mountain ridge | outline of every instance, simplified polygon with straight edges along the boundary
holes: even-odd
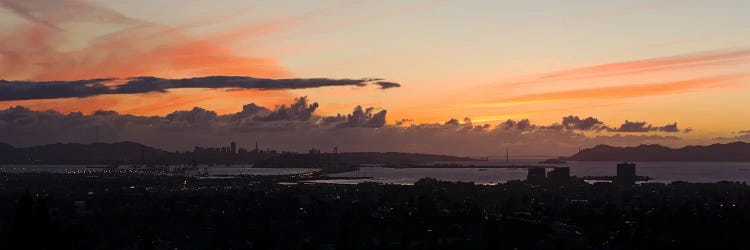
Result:
[[[618,147],[602,144],[596,146],[592,148],[582,150],[566,159],[572,161],[624,161],[647,162],[750,162],[750,143],[739,141],[725,144],[717,143],[709,145],[690,145],[679,148],[671,148],[657,144],[644,144],[633,147]]]
[[[202,148],[198,151],[171,152],[134,142],[126,141],[111,143],[92,143],[88,144],[76,143],[59,143],[25,147],[16,147],[0,142],[0,164],[20,164],[86,165],[149,164],[205,164],[209,165],[238,164],[252,164],[281,156],[288,158],[293,155],[304,156],[309,154],[302,153],[267,151],[247,151],[234,154],[227,152],[212,151],[211,149]],[[425,163],[439,161],[473,161],[471,158],[444,155],[394,152],[342,152],[335,154],[339,161],[357,165],[370,163],[375,164],[400,163]],[[321,155],[333,155],[328,152]]]

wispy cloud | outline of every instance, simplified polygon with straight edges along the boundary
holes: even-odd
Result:
[[[569,100],[602,99],[617,99],[681,93],[719,87],[726,86],[728,81],[739,79],[745,77],[745,75],[726,75],[728,76],[709,77],[678,81],[643,84],[626,85],[567,90],[524,95],[500,100],[497,103],[539,102]]]
[[[275,33],[304,25],[316,19],[328,16],[338,11],[340,11],[364,1],[362,0],[352,1],[342,4],[330,5],[322,8],[316,9],[293,15],[283,16],[257,22],[242,25],[208,35],[202,38],[203,41],[210,41],[220,43],[230,41],[235,41],[239,39],[258,37]]]
[[[746,141],[750,142],[750,130],[742,130],[740,131],[735,132],[731,133],[736,135],[737,136],[727,137],[718,137],[714,138],[714,140],[725,141]]]
[[[22,1],[6,0],[0,0],[0,6],[10,10],[15,14],[28,21],[59,30],[62,30],[59,24],[71,21],[92,21],[115,23],[123,23],[136,24],[142,22],[126,16],[112,9],[97,3],[77,0],[26,0]]]
[[[224,22],[226,18],[206,18],[173,27],[129,17],[119,11],[100,4],[77,0],[36,0],[22,1],[0,0],[0,8],[7,8],[27,22],[0,33],[0,77],[8,79],[46,81],[57,80],[72,80],[96,78],[122,78],[146,75],[175,78],[211,75],[248,75],[267,78],[288,78],[294,76],[275,59],[241,55],[229,45],[249,37],[255,39],[292,30],[298,30],[318,19],[327,19],[332,13],[339,12],[366,1],[353,1],[340,4],[335,4],[301,13],[236,25],[201,35],[191,35],[188,30],[217,22]],[[102,29],[113,29],[110,33],[93,38],[85,46],[74,49],[64,49],[70,37],[77,37],[73,30],[66,30],[65,27],[82,23],[100,23],[107,22]],[[350,22],[338,20],[342,22],[315,28],[336,29],[337,25]],[[305,28],[300,30],[318,32],[318,30]]]
[[[637,73],[672,69],[674,67],[685,67],[698,64],[718,62],[727,62],[730,60],[750,57],[750,50],[738,50],[727,52],[708,52],[647,59],[597,65],[566,70],[544,74],[539,77],[541,79],[550,79],[591,78],[622,74]]]
[[[54,24],[46,20],[41,19],[32,14],[27,5],[22,2],[7,0],[0,1],[0,6],[5,8],[11,11],[15,14],[28,21],[43,25],[49,28],[57,30],[62,30],[61,28]],[[34,1],[28,1],[24,3],[29,4],[29,3],[33,4]]]
[[[522,80],[501,84],[505,86],[519,86],[531,84],[540,84],[553,81],[595,79],[608,77],[673,71],[692,69],[704,67],[727,66],[731,66],[750,62],[750,49],[742,49],[740,50],[727,50],[709,51],[694,53],[627,61],[616,62],[568,69],[538,74],[526,77]]]
[[[188,35],[184,30],[201,26],[201,22],[172,27],[128,17],[113,9],[93,3],[73,0],[53,1],[46,0],[12,1],[2,0],[0,7],[9,9],[20,17],[28,21],[0,34],[0,76],[10,79],[51,80],[70,80],[107,77],[128,77],[142,75],[155,75],[165,77],[179,77],[207,75],[251,75],[261,77],[288,77],[292,75],[274,59],[239,55],[225,44],[227,40],[219,41]],[[63,29],[67,25],[74,25],[79,23],[108,23],[105,27],[114,30],[110,33],[91,39],[85,47],[74,49],[62,49],[68,42],[67,38],[78,36],[71,31]],[[202,22],[216,22],[209,18]],[[260,21],[259,26],[269,26]]]

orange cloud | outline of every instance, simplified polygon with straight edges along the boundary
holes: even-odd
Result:
[[[172,27],[128,17],[113,9],[98,4],[75,0],[31,0],[24,2],[0,0],[0,7],[9,8],[27,22],[5,32],[0,31],[0,78],[43,81],[48,80],[74,80],[106,77],[121,78],[146,75],[168,78],[178,78],[209,75],[246,75],[262,78],[284,78],[292,75],[274,59],[240,56],[227,45],[240,39],[263,36],[305,25],[315,18],[324,17],[341,8],[361,1],[355,1],[340,5],[336,5],[295,15],[247,24],[199,37],[188,35],[188,30],[210,24],[226,21],[226,17],[208,18]],[[194,106],[200,106],[223,112],[235,112],[244,104],[252,102],[271,106],[285,102],[293,97],[288,91],[269,91],[175,90],[168,93],[154,93],[134,96],[116,95],[107,97],[75,98],[0,102],[4,106],[22,105],[37,109],[52,109],[63,112],[81,111],[86,113],[101,109],[107,109],[125,113],[144,115],[161,115],[177,109],[188,109]],[[73,28],[80,22],[96,23],[103,29],[111,29],[111,32],[91,39],[81,47],[71,49],[69,38],[78,37]],[[71,6],[63,9],[56,5]],[[7,2],[13,6],[1,5]]]
[[[671,67],[690,66],[696,64],[708,63],[725,62],[735,59],[746,58],[750,56],[750,50],[737,50],[739,51],[721,52],[711,52],[646,59],[642,60],[631,61],[612,63],[578,68],[543,74],[538,79],[562,79],[586,77],[589,78],[607,76],[615,74],[640,73],[647,71],[658,71],[668,69]]]
[[[723,76],[677,81],[658,83],[616,86],[570,90],[559,91],[519,96],[501,100],[500,103],[534,102],[589,99],[616,99],[640,97],[670,94],[676,94],[705,89],[730,86],[724,82],[742,78],[745,75],[730,75]]]
[[[0,0],[0,6],[9,9],[27,22],[6,31],[0,31],[0,78],[27,80],[70,80],[106,77],[126,78],[136,76],[183,77],[213,75],[247,75],[264,78],[275,78],[288,77],[292,75],[274,59],[241,56],[223,43],[230,40],[213,40],[187,35],[186,30],[221,21],[225,18],[207,18],[175,27],[171,27],[131,18],[105,6],[77,0],[62,0],[58,1],[34,0],[19,2]],[[120,112],[145,115],[165,114],[176,109],[187,109],[199,104],[204,105],[210,100],[223,100],[214,102],[217,109],[238,108],[238,103],[243,104],[253,101],[268,104],[281,103],[280,99],[291,99],[291,95],[283,91],[241,91],[234,93],[217,90],[213,91],[176,91],[166,94],[152,94],[128,97],[122,95],[103,97],[16,101],[2,102],[2,106],[22,105],[39,110],[53,109],[64,113],[78,111],[87,113],[102,109],[110,109]],[[70,50],[71,38],[81,35],[74,32],[73,25],[80,22],[96,23],[104,29],[110,28],[112,32],[94,38],[81,47]],[[260,21],[255,27],[266,29],[274,29],[283,27]],[[257,33],[243,33],[250,36]],[[229,104],[224,101],[239,102]]]
[[[30,4],[15,8],[17,13],[23,13],[30,22],[20,25],[7,34],[0,36],[0,76],[11,79],[38,80],[67,80],[103,77],[128,77],[146,75],[169,77],[178,77],[210,75],[247,75],[269,78],[287,77],[291,75],[274,59],[238,56],[235,51],[217,41],[190,37],[180,29],[198,26],[191,24],[175,28],[128,18],[113,10],[76,1],[65,1],[75,3],[77,7],[72,10],[65,8],[47,8],[40,4]],[[88,46],[73,50],[62,49],[69,37],[78,35],[64,29],[57,29],[49,27],[64,27],[67,23],[80,20],[91,22],[107,21],[109,25],[126,27],[97,38],[90,42]],[[90,10],[97,13],[79,16],[71,15],[71,11],[80,9]]]
[[[742,49],[744,50],[720,51],[713,51],[696,53],[629,61],[618,62],[581,67],[539,74],[528,77],[524,80],[503,84],[504,87],[515,86],[519,86],[529,84],[535,84],[553,81],[591,79],[618,76],[671,71],[710,67],[733,66],[748,63],[750,59],[750,49]]]

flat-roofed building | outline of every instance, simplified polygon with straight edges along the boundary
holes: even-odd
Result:
[[[570,168],[568,167],[555,167],[549,172],[547,177],[550,182],[559,184],[561,183],[565,183],[569,181],[570,181]]]
[[[545,182],[546,178],[546,172],[545,168],[539,167],[535,167],[533,168],[528,168],[527,181],[528,183],[533,184],[541,184]]]

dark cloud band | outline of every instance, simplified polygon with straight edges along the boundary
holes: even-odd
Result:
[[[118,83],[121,79],[106,78],[71,81],[12,81],[0,80],[0,101],[69,98],[80,98],[111,94],[136,94],[154,92],[166,92],[171,89],[190,88],[202,88],[219,89],[223,88],[272,90],[313,88],[337,86],[354,86],[363,87],[369,85],[375,85],[383,89],[400,87],[399,83],[385,82],[380,79],[367,78],[359,79],[340,79],[318,78],[304,79],[300,78],[290,79],[270,79],[239,76],[208,76],[201,77],[178,79],[170,79],[151,77],[137,77],[125,79],[123,83]]]
[[[677,123],[668,124],[663,126],[655,126],[651,125],[646,122],[630,121],[626,120],[619,128],[613,128],[607,129],[611,132],[634,132],[638,133],[649,132],[666,132],[670,133],[681,132],[677,125]]]

